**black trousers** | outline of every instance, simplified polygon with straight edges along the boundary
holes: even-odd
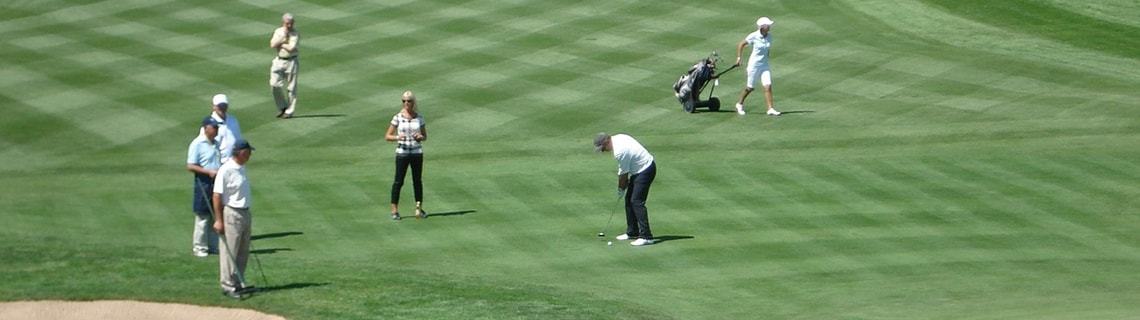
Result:
[[[411,168],[415,201],[419,202],[423,200],[422,170],[423,168],[423,154],[397,154],[395,161],[395,178],[391,190],[391,204],[398,204],[402,187],[409,167]]]
[[[651,185],[655,178],[656,172],[656,166],[654,161],[647,169],[630,177],[625,196],[625,208],[627,223],[627,227],[626,234],[632,237],[647,239],[653,239],[652,233],[650,228],[647,210],[645,205]]]

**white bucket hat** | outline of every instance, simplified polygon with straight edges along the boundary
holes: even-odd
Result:
[[[756,24],[758,28],[762,27],[766,25],[771,26],[775,22],[767,17],[760,17],[756,22]]]

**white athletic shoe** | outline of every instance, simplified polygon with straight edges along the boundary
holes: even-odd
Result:
[[[208,251],[204,250],[193,250],[193,255],[197,257],[202,258],[206,257],[209,255]]]
[[[651,239],[645,239],[639,238],[631,242],[632,247],[633,246],[640,246],[653,244],[655,242]]]
[[[773,108],[769,108],[767,111],[767,115],[775,116],[779,116],[781,113]]]
[[[739,115],[745,115],[746,113],[744,110],[744,105],[739,103],[735,105],[736,110]]]
[[[628,234],[622,234],[615,237],[616,240],[629,240],[630,238]]]

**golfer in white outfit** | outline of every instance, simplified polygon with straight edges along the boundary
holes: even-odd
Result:
[[[752,45],[752,52],[748,61],[746,86],[743,91],[738,102],[735,106],[738,114],[744,115],[744,101],[753,90],[757,79],[759,79],[764,89],[764,94],[767,105],[767,115],[777,116],[781,113],[774,109],[771,87],[771,77],[769,63],[769,51],[771,44],[771,37],[769,31],[773,21],[767,17],[761,17],[756,22],[758,30],[747,35],[738,45],[735,65],[740,65],[743,51],[747,45]]]

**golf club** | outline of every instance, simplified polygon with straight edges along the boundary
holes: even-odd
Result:
[[[612,219],[617,210],[617,207],[620,206],[620,201],[623,195],[624,194],[618,193],[618,197],[616,199],[615,205],[611,211],[611,213],[608,218],[604,228],[600,230],[597,235],[600,239],[605,237],[605,230],[608,230],[612,221]]]

